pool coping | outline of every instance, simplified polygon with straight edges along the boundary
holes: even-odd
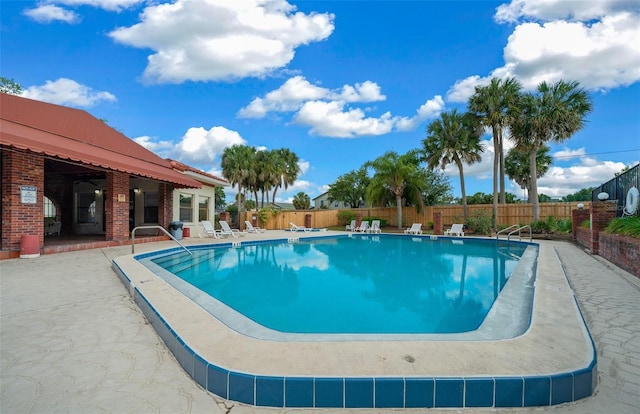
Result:
[[[260,340],[242,335],[230,329],[136,261],[131,255],[114,258],[113,268],[147,318],[187,373],[201,386],[220,397],[256,406],[289,407],[377,408],[440,407],[515,407],[551,405],[578,400],[593,394],[597,384],[597,364],[595,348],[555,251],[543,242],[539,244],[537,276],[531,325],[525,333],[515,338],[499,340],[468,341],[392,341],[282,342]]]

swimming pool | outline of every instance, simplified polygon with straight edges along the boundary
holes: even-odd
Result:
[[[231,327],[250,336],[272,339],[284,333],[309,334],[304,339],[317,338],[326,339],[331,334],[445,334],[474,331],[479,327],[527,248],[527,244],[509,243],[496,248],[495,242],[483,240],[431,240],[421,237],[351,235],[339,237],[319,237],[294,241],[282,240],[269,243],[243,243],[239,246],[212,247],[194,250],[193,255],[180,251],[143,259],[142,263]],[[521,301],[522,307],[530,304],[531,294]],[[527,275],[531,287],[534,274]],[[237,323],[244,316],[250,320]],[[250,324],[252,329],[242,329]]]
[[[290,407],[375,407],[379,408],[426,407],[516,407],[557,404],[580,399],[593,394],[597,383],[597,367],[595,349],[553,248],[540,243],[538,258],[530,264],[536,271],[535,293],[527,326],[516,328],[517,335],[501,339],[495,333],[509,327],[511,302],[522,302],[521,293],[532,290],[526,271],[520,279],[516,269],[479,329],[468,333],[401,335],[372,335],[368,338],[334,335],[318,341],[295,338],[262,339],[240,333],[215,317],[201,306],[141,264],[138,260],[177,250],[169,249],[160,252],[115,258],[113,266],[135,301],[186,372],[205,389],[221,397],[257,406]],[[234,247],[223,240],[221,247]],[[441,237],[452,245],[454,239]]]

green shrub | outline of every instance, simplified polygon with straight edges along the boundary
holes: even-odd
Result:
[[[338,223],[341,225],[345,225],[349,223],[353,220],[355,219],[355,212],[348,210],[342,210],[337,213]]]
[[[612,220],[605,229],[605,232],[612,234],[616,234],[638,238],[640,238],[640,217],[628,217],[624,218],[620,217]]]
[[[551,228],[550,223],[546,220],[535,220],[530,223],[532,233],[537,234],[542,234],[549,233],[551,232]]]
[[[572,231],[572,223],[571,219],[561,219],[556,221],[554,227],[553,226],[553,231],[561,233],[571,233]]]
[[[364,221],[368,221],[371,226],[372,221],[375,220],[379,220],[380,222],[380,227],[384,227],[387,226],[387,221],[388,220],[375,217],[365,217],[361,220]]]
[[[258,210],[257,215],[258,213],[258,218],[261,224],[264,225],[268,222],[269,216],[274,217],[278,215],[279,214],[279,210],[272,206],[267,206]]]
[[[591,227],[591,223],[590,219],[586,219],[580,223],[580,227],[590,229]]]
[[[468,219],[467,221],[467,225],[470,230],[475,233],[488,235],[491,231],[492,223],[492,217],[484,212],[482,211],[474,211]]]

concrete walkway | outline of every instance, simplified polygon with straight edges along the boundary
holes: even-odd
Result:
[[[298,410],[257,409],[217,398],[204,391],[182,370],[138,309],[110,267],[112,257],[130,253],[130,247],[117,247],[43,256],[36,259],[16,259],[0,261],[0,413],[17,413],[223,413],[294,412]],[[569,242],[546,242],[556,248],[596,343],[599,363],[599,386],[594,396],[571,404],[527,409],[425,410],[430,413],[445,412],[483,413],[500,412],[535,413],[539,412],[570,413],[640,413],[640,280],[596,256],[590,256]],[[176,245],[168,242],[136,245],[136,253]],[[344,412],[350,410],[321,410],[322,414]],[[357,409],[354,413],[370,413],[382,411]],[[198,243],[198,238],[187,242]]]

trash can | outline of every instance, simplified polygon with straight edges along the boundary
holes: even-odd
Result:
[[[183,236],[183,222],[179,221],[174,221],[170,223],[169,227],[169,231],[172,236],[177,240],[181,240]]]

